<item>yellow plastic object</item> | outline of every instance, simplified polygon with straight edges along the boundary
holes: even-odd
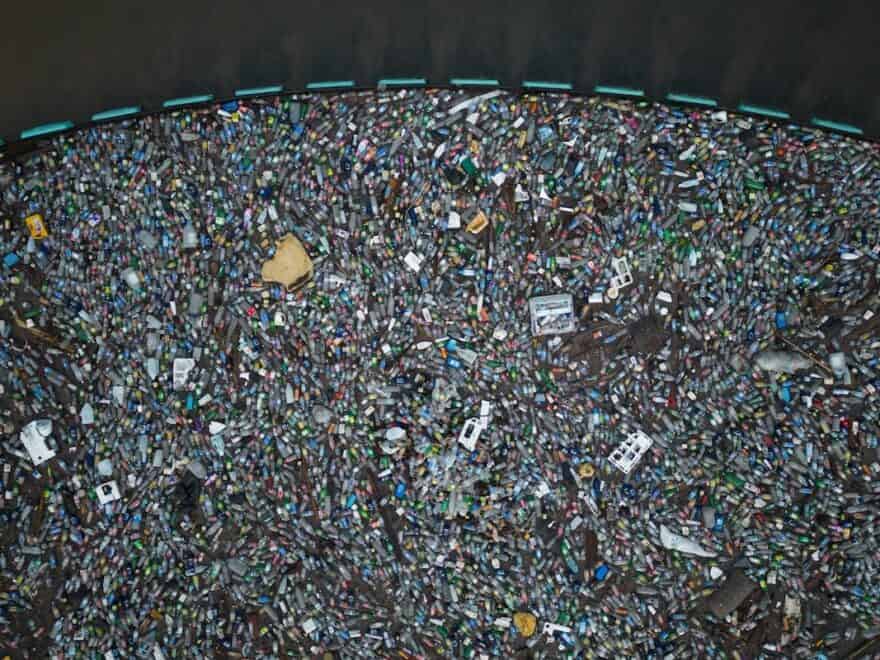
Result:
[[[516,628],[521,635],[526,638],[530,637],[535,633],[537,625],[537,619],[533,614],[525,612],[519,612],[514,614],[513,621]]]
[[[579,475],[583,478],[589,478],[595,475],[595,471],[592,465],[588,463],[581,463],[578,468]]]
[[[488,224],[488,220],[484,213],[481,210],[467,226],[466,230],[473,234],[479,234]]]
[[[40,214],[34,214],[29,216],[24,220],[30,232],[32,238],[37,239],[45,239],[48,235],[43,218]]]

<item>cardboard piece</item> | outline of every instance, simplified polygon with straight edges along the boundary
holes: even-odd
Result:
[[[276,249],[274,257],[262,265],[261,276],[264,282],[279,282],[289,290],[296,290],[306,285],[313,278],[313,265],[301,242],[292,234],[287,234],[276,243]]]

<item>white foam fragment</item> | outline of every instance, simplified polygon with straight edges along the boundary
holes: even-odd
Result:
[[[653,445],[653,440],[642,431],[637,431],[629,434],[625,440],[613,451],[608,460],[616,467],[626,474],[629,474],[633,467],[637,464],[644,454]]]
[[[46,445],[45,440],[52,432],[52,420],[33,420],[23,428],[20,435],[22,441],[29,455],[35,466],[41,464],[55,456],[55,452]]]
[[[179,390],[185,387],[186,385],[189,374],[195,366],[195,360],[191,358],[175,358],[173,362],[173,386],[175,390]]]
[[[413,252],[409,252],[404,258],[404,261],[408,267],[412,270],[417,273],[421,269],[422,263],[424,258],[421,256]]]
[[[109,481],[99,485],[96,489],[96,493],[100,504],[103,505],[113,502],[121,498],[121,494],[118,488],[116,481]]]

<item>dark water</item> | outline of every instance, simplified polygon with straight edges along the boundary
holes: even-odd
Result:
[[[494,77],[511,86],[525,79],[565,80],[587,90],[599,83],[636,86],[655,96],[675,91],[714,96],[730,107],[744,100],[786,109],[801,120],[818,115],[859,125],[868,133],[880,136],[880,37],[880,2],[804,2],[794,0],[758,2],[624,0],[515,2],[405,1],[342,2],[338,0],[283,2],[260,0],[209,3],[202,0],[155,0],[140,3],[99,0],[33,2],[13,1],[4,6],[4,38],[0,41],[2,100],[0,104],[0,135],[8,140],[29,126],[59,120],[83,121],[99,110],[133,104],[155,109],[168,97],[210,92],[222,98],[238,88],[280,83],[295,89],[312,80],[351,79],[366,87],[382,76],[418,76],[442,83],[450,77]]]

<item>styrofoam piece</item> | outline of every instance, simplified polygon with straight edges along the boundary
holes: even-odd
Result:
[[[474,451],[478,439],[484,427],[479,418],[469,418],[466,421],[458,437],[458,442],[464,446],[469,451]]]
[[[633,283],[634,280],[626,257],[612,259],[612,268],[615,274],[611,279],[610,287],[619,290]]]
[[[570,633],[573,630],[570,627],[562,625],[551,623],[544,623],[542,629],[542,633],[546,635],[551,635],[556,632]]]
[[[655,303],[657,312],[663,316],[667,316],[670,311],[670,307],[673,301],[672,295],[665,291],[659,291],[656,297]]]
[[[488,427],[490,417],[491,407],[491,402],[484,400],[481,402],[480,415],[480,423],[482,427],[482,430],[486,430]]]
[[[801,616],[802,608],[798,597],[786,594],[784,597],[784,604],[783,609],[785,617],[798,619]]]
[[[755,357],[755,361],[758,367],[763,370],[793,374],[801,370],[810,368],[812,364],[809,359],[793,352],[767,350],[760,353]]]
[[[829,355],[829,364],[836,378],[843,381],[846,384],[850,384],[851,380],[849,369],[847,369],[845,353],[840,352],[836,352]]]
[[[637,431],[629,434],[625,440],[615,449],[609,457],[609,460],[613,465],[626,474],[629,474],[632,469],[639,461],[643,455],[653,445],[653,440],[642,431]]]
[[[404,439],[406,435],[406,431],[404,428],[397,426],[392,426],[386,430],[385,435],[385,439],[390,442],[398,442]]]
[[[195,360],[191,358],[175,358],[173,364],[173,386],[175,390],[182,389],[186,384],[190,372],[195,366]]]
[[[664,548],[678,551],[687,554],[708,558],[715,557],[717,553],[705,549],[697,543],[683,536],[671,532],[665,525],[661,525],[660,530],[660,541]]]
[[[419,272],[421,268],[424,257],[413,252],[409,252],[404,258],[404,261],[409,268],[415,272]]]
[[[121,494],[118,488],[116,481],[109,481],[99,485],[96,489],[96,493],[101,506],[117,500],[121,498]]]
[[[449,116],[455,115],[457,113],[503,94],[503,90],[494,90],[478,96],[469,98],[453,106],[447,111]]]
[[[22,429],[20,436],[23,443],[29,455],[35,466],[39,465],[55,456],[55,452],[46,445],[45,440],[52,432],[52,420],[33,420]]]
[[[568,333],[575,331],[575,318],[572,294],[557,294],[555,295],[537,297],[529,300],[532,334],[536,336]]]

